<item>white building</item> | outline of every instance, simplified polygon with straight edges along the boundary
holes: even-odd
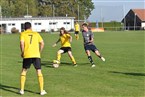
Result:
[[[47,32],[54,30],[52,31],[58,31],[59,28],[63,27],[67,30],[75,29],[74,28],[74,19],[76,18],[72,17],[36,17],[38,18],[34,17],[25,17],[23,18],[1,18],[0,21],[0,27],[2,24],[2,27],[6,33],[11,33],[11,29],[15,27],[19,32],[22,32],[24,29],[24,23],[26,22],[30,22],[32,24],[32,28],[34,31],[41,32],[41,30],[45,30]]]
[[[141,24],[141,26],[145,31],[145,22],[144,20]]]

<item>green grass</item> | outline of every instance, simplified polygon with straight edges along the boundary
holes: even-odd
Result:
[[[60,46],[59,44],[56,48],[52,48],[52,44],[57,40],[59,34],[53,34],[43,33],[41,34],[45,42],[45,47],[42,53],[42,71],[44,76],[45,84],[45,90],[49,93],[43,97],[145,97],[145,91],[144,87],[145,83],[144,56],[144,32],[137,31],[133,32],[125,31],[127,32],[114,32],[94,33],[95,41],[96,46],[97,46],[102,54],[106,58],[106,62],[103,62],[92,53],[91,53],[93,58],[96,65],[96,68],[91,68],[83,47],[83,41],[80,33],[80,40],[76,41],[72,33],[73,39],[72,46],[73,54],[78,64],[78,67],[73,67],[69,58],[67,54],[64,54],[61,59],[62,63],[59,69],[51,68],[52,63],[51,63],[54,58],[55,60],[57,50],[58,50]],[[37,78],[34,67],[32,65],[28,73],[25,88],[26,90],[23,96],[17,94],[19,87],[19,81],[22,63],[22,60],[20,56],[19,41],[19,34],[12,34],[6,35],[2,34],[4,35],[0,35],[0,56],[1,60],[0,61],[0,79],[1,77],[0,85],[1,89],[0,90],[0,96],[5,97],[40,97],[39,92],[39,88]]]

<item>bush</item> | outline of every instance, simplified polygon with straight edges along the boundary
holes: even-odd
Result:
[[[19,30],[14,27],[10,30],[12,31],[10,32],[14,34],[19,32]]]

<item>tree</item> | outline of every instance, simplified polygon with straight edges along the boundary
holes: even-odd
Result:
[[[2,10],[3,16],[10,17],[21,17],[28,14],[28,15],[37,16],[66,16],[66,14],[70,17],[76,17],[77,20],[79,15],[79,19],[84,19],[84,15],[87,19],[91,13],[91,12],[94,8],[94,6],[92,2],[92,0],[1,0],[0,5],[2,6]]]
[[[94,6],[92,2],[92,0],[38,0],[38,1],[41,6],[46,5],[48,5],[52,7],[51,10],[51,12],[49,11],[51,13],[55,15],[56,16],[66,16],[67,13],[69,17],[70,16],[76,17],[77,20],[78,18],[78,11],[80,15],[79,14],[79,19],[84,19],[84,15],[87,19],[91,13],[91,12],[94,8]],[[79,7],[79,11],[78,9]]]

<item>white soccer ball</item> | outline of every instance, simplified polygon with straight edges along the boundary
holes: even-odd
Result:
[[[59,66],[59,64],[54,63],[53,66],[54,68],[58,68]]]

